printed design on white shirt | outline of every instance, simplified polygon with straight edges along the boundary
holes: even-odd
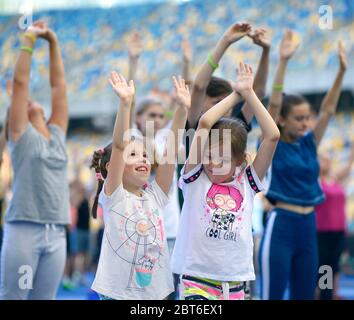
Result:
[[[149,210],[144,207],[144,202],[149,201],[143,198],[138,200],[140,204],[136,206],[134,213],[124,213],[117,211],[117,208],[110,209],[110,213],[114,214],[119,216],[119,226],[116,232],[117,238],[108,236],[108,231],[106,234],[108,242],[111,248],[118,257],[131,265],[130,272],[127,283],[127,289],[132,290],[145,291],[145,288],[151,284],[153,275],[157,268],[162,268],[159,264],[159,260],[162,255],[165,236],[163,231],[162,220],[158,210]]]
[[[205,235],[209,238],[220,239],[236,241],[243,218],[241,213],[245,210],[242,206],[244,198],[240,190],[233,185],[226,185],[212,184],[207,193],[206,198],[207,207],[205,205],[206,212],[204,216],[207,217],[207,227]],[[244,184],[239,175],[236,180],[241,184]]]

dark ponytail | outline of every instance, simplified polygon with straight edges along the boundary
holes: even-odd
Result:
[[[98,185],[93,205],[91,211],[93,218],[97,218],[98,199],[103,187],[104,183],[104,179],[108,178],[107,177],[107,171],[106,166],[107,164],[110,160],[112,148],[112,143],[108,144],[105,148],[95,151],[94,151],[91,163],[90,168],[95,170],[96,176],[98,183]]]

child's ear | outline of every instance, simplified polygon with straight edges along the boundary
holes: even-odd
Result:
[[[108,172],[110,162],[107,162],[105,167]]]

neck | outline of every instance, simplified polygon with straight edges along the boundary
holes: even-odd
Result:
[[[297,139],[293,137],[288,134],[284,133],[282,133],[281,136],[281,140],[285,141],[283,142],[291,143],[295,142]]]
[[[125,184],[124,187],[127,191],[139,197],[143,196],[142,195],[141,188],[139,187],[134,186],[127,184]]]

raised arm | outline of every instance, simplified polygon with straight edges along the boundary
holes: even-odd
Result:
[[[189,156],[185,168],[185,173],[187,173],[195,167],[202,162],[203,154],[206,144],[208,139],[209,133],[214,124],[221,118],[235,105],[242,101],[242,99],[239,94],[233,92],[206,112],[202,116],[199,121],[199,123],[191,144]]]
[[[48,121],[48,124],[55,124],[61,128],[64,133],[66,133],[68,125],[68,105],[66,84],[64,66],[57,37],[54,31],[49,28],[43,21],[39,21],[38,24],[39,29],[37,33],[37,36],[46,40],[49,44],[50,67],[49,71],[51,91],[51,100],[52,110],[51,115]]]
[[[120,99],[120,103],[115,122],[112,143],[112,151],[107,177],[105,184],[105,193],[110,196],[122,182],[123,173],[125,165],[123,156],[126,143],[124,140],[124,133],[130,129],[130,111],[135,93],[134,82],[131,80],[127,83],[123,76],[115,72],[111,72],[109,81],[113,89]]]
[[[339,69],[334,82],[331,88],[327,93],[321,105],[319,114],[319,118],[314,129],[314,135],[318,146],[321,141],[330,120],[332,116],[334,116],[336,112],[338,102],[340,95],[342,83],[345,72],[347,68],[347,59],[345,49],[341,41],[338,44],[338,49]]]
[[[191,85],[192,84],[191,71],[192,54],[192,48],[190,43],[188,40],[184,39],[181,44],[182,54],[183,58],[182,77],[187,85]]]
[[[278,129],[276,124],[257,96],[252,88],[253,75],[252,74],[252,68],[240,62],[238,70],[238,77],[237,81],[233,86],[234,90],[240,94],[246,100],[254,114],[261,129],[262,133],[263,139],[256,156],[253,162],[253,166],[258,176],[262,181],[271,163],[280,135],[279,129]]]
[[[341,183],[349,177],[353,166],[354,160],[354,142],[352,142],[351,147],[350,154],[346,164],[340,169],[335,173],[335,177],[337,181],[341,182]]]
[[[265,96],[266,90],[266,85],[268,76],[269,64],[269,56],[271,44],[270,40],[267,36],[267,30],[260,28],[259,29],[255,29],[255,31],[247,35],[253,40],[254,43],[262,48],[262,53],[257,70],[254,80],[253,88],[258,98],[261,99]],[[246,102],[242,108],[242,112],[247,124],[251,123],[253,116],[254,116],[250,107]]]
[[[178,80],[173,76],[173,80],[176,92],[176,99],[177,109],[174,116],[171,129],[167,138],[164,155],[166,159],[165,163],[159,165],[156,171],[156,181],[162,189],[167,195],[170,189],[174,174],[176,165],[176,160],[179,148],[179,130],[184,130],[187,118],[187,114],[191,104],[191,98],[188,86],[185,84],[185,80],[180,77]]]
[[[206,90],[211,78],[213,73],[216,69],[222,57],[226,51],[229,46],[233,43],[241,39],[251,31],[251,27],[249,23],[239,22],[228,28],[221,38],[212,52],[208,55],[208,59],[205,61],[194,82],[192,94],[192,101],[191,108],[188,114],[188,122],[191,127],[195,127],[199,119],[205,99],[206,95]]]
[[[29,120],[27,107],[29,98],[29,82],[33,48],[36,41],[39,24],[40,23],[36,22],[28,28],[22,40],[22,44],[20,53],[15,66],[13,82],[12,83],[12,89],[8,88],[8,93],[11,94],[11,103],[9,111],[9,118],[8,131],[10,139],[13,141],[18,141],[25,131]]]
[[[129,66],[129,70],[128,81],[132,80],[136,83],[136,75],[138,68],[138,64],[140,56],[142,52],[142,48],[143,48],[141,37],[138,31],[133,31],[130,35],[128,44]],[[130,119],[130,126],[132,127],[133,123],[135,123],[135,100],[134,98],[132,105]]]
[[[268,111],[272,118],[277,123],[280,113],[282,104],[283,96],[283,88],[285,75],[288,61],[293,55],[296,51],[300,44],[295,38],[293,30],[286,30],[286,31],[281,41],[279,51],[279,59],[273,84],[272,91],[269,103]]]

